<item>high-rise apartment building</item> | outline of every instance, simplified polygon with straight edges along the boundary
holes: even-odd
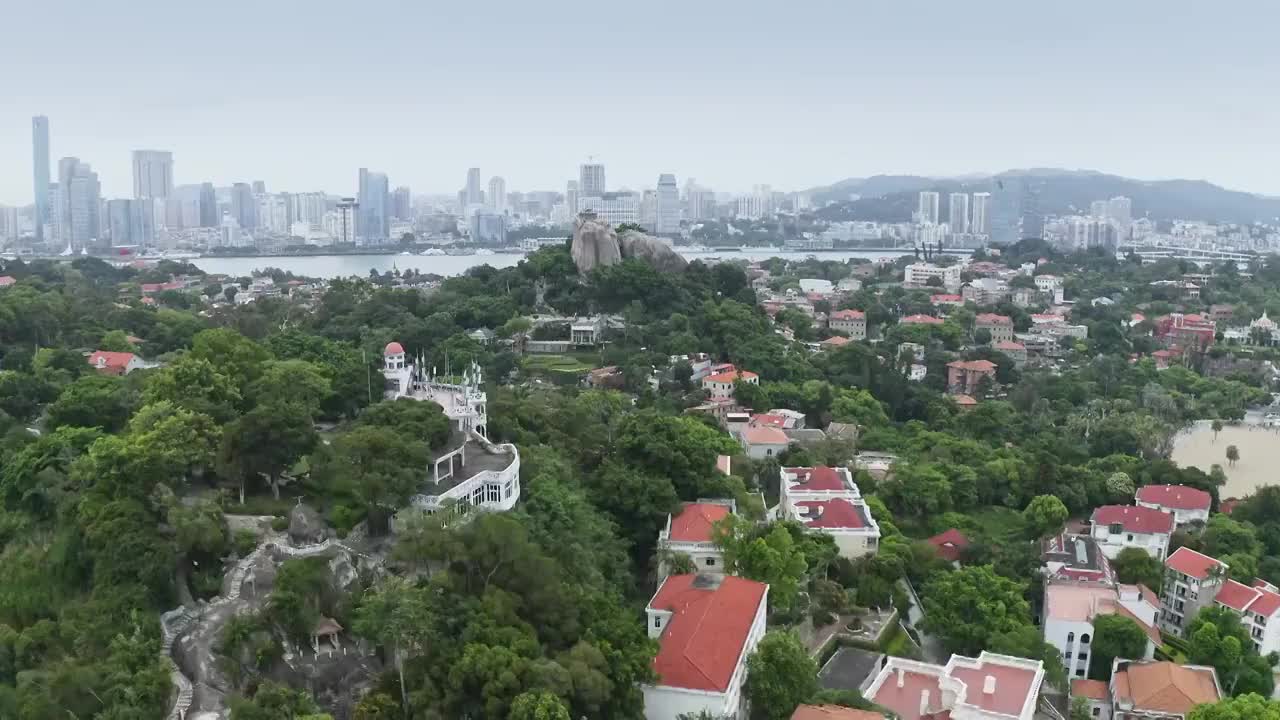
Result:
[[[156,201],[149,199],[113,199],[106,202],[107,213],[106,230],[111,247],[132,246],[147,246],[155,243],[155,230],[153,204]]]
[[[505,179],[499,176],[494,176],[489,182],[487,199],[489,207],[495,212],[499,214],[505,214],[507,209],[506,205],[507,197]]]
[[[386,174],[370,171],[366,168],[359,169],[358,204],[356,230],[357,244],[379,244],[389,238],[389,183]]]
[[[50,219],[49,191],[50,187],[50,159],[48,118],[44,116],[33,116],[32,122],[34,211],[33,224],[36,241],[44,241],[44,226]]]
[[[605,170],[604,164],[594,163],[580,164],[579,191],[581,197],[601,197],[606,193]]]
[[[991,203],[991,194],[987,192],[972,193],[970,224],[970,232],[979,235],[989,235],[991,231],[990,221]]]
[[[660,174],[658,181],[656,195],[656,213],[655,232],[659,235],[671,235],[679,232],[680,224],[680,195],[675,176],[671,174]]]
[[[482,205],[484,201],[483,191],[481,187],[481,180],[480,169],[474,167],[468,169],[466,184],[464,191],[464,205],[468,207],[478,205]]]
[[[327,209],[327,199],[324,193],[316,192],[309,193],[298,193],[291,196],[293,207],[293,216],[296,221],[300,221],[308,225],[311,229],[319,230],[323,224]],[[407,188],[400,188],[407,191]]]
[[[566,182],[565,202],[568,212],[571,217],[575,217],[579,211],[580,186],[578,181],[570,180]]]
[[[246,183],[235,183],[231,190],[231,214],[239,229],[251,231],[257,228],[258,202],[250,184]]]
[[[77,161],[70,167],[66,188],[69,232],[68,239],[72,247],[77,250],[91,246],[99,237],[101,230],[100,216],[101,212],[101,196],[99,179],[88,164]]]
[[[691,181],[686,185],[685,196],[686,212],[689,219],[694,221],[715,218],[716,212],[715,194],[709,189],[699,186]]]
[[[970,221],[969,210],[969,195],[965,193],[950,193],[949,198],[949,226],[952,234],[965,234],[969,232]]]
[[[173,157],[171,152],[155,150],[136,150],[132,152],[133,172],[133,198],[141,199],[167,198],[171,196],[174,188],[173,173]]]
[[[1108,218],[1108,201],[1104,200],[1096,200],[1091,202],[1090,209],[1090,217],[1097,218]]]
[[[412,197],[410,188],[403,186],[399,186],[392,192],[390,212],[392,217],[398,220],[409,222],[413,220]]]
[[[626,223],[639,223],[641,198],[640,194],[629,192],[617,192],[596,196],[582,195],[578,202],[580,211],[594,211],[600,219],[614,226]]]
[[[917,221],[921,223],[933,224],[937,224],[939,220],[939,216],[940,194],[935,191],[920,191],[918,199]]]

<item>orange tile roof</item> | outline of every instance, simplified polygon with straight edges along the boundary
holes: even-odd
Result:
[[[1180,547],[1166,559],[1166,566],[1185,575],[1202,580],[1207,578],[1210,572],[1214,567],[1221,566],[1225,568],[1225,564],[1213,558],[1185,547]]]
[[[1076,697],[1083,697],[1096,700],[1109,700],[1110,696],[1110,692],[1107,683],[1099,680],[1083,679],[1073,679],[1071,685],[1071,696]]]
[[[673,612],[660,639],[660,648],[654,660],[654,667],[661,685],[721,693],[728,689],[757,613],[765,599],[768,585],[732,576],[723,576],[716,585],[706,586],[696,575],[673,575],[666,578],[649,604],[649,608]]]
[[[796,709],[789,720],[883,720],[885,716],[876,712],[833,705],[800,705]]]
[[[712,525],[729,515],[729,506],[713,503],[689,503],[684,505],[682,511],[672,519],[670,535],[670,540],[684,542],[710,542],[712,538]]]
[[[758,377],[755,373],[748,371],[729,370],[724,372],[709,376],[704,378],[704,382],[732,383],[740,378],[746,380]]]
[[[1138,488],[1137,497],[1138,501],[1159,505],[1163,507],[1186,510],[1209,510],[1211,503],[1210,494],[1200,489],[1179,485],[1149,485]]]
[[[1221,699],[1214,671],[1210,668],[1183,666],[1170,662],[1132,662],[1115,673],[1113,677],[1114,695],[1117,700],[1131,702],[1134,710],[1186,714],[1196,705],[1215,702]]]

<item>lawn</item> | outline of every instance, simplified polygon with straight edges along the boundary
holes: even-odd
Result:
[[[525,372],[532,373],[567,375],[580,375],[594,369],[597,365],[593,355],[528,355],[521,360],[521,367]]]

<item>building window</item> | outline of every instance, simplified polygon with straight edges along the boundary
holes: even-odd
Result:
[[[1067,643],[1073,643],[1075,639],[1075,637],[1074,632],[1069,632],[1067,636]]]
[[[1093,706],[1091,713],[1093,717],[1098,717],[1100,714],[1100,708],[1095,706],[1094,708]]]
[[[1129,542],[1133,542],[1134,540],[1134,535],[1132,534],[1128,534],[1127,537],[1127,541]]]
[[[1082,635],[1080,640],[1081,644],[1090,644],[1090,635],[1086,633]]]
[[[1075,673],[1077,677],[1084,677],[1085,673],[1085,669],[1076,669]]]
[[[659,616],[655,616],[654,619],[654,627],[656,628],[660,628],[662,623],[661,622],[661,617]]]
[[[715,558],[711,557],[705,558],[705,565],[709,567],[713,567],[716,563]]]

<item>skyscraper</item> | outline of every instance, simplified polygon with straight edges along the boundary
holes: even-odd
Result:
[[[266,189],[265,181],[255,180],[252,184],[252,189],[255,194],[264,194],[267,192]]]
[[[214,228],[219,226],[222,214],[219,212],[216,191],[212,183],[201,183],[198,208],[199,212],[199,227]]]
[[[482,205],[484,201],[483,192],[481,186],[481,177],[479,168],[469,168],[467,175],[466,185],[464,190],[466,206]]]
[[[581,197],[602,197],[606,191],[605,168],[603,164],[595,163],[580,164],[579,192]]]
[[[964,234],[969,232],[970,221],[969,216],[969,195],[965,193],[950,193],[949,198],[949,222],[951,234]]]
[[[409,221],[413,220],[412,199],[410,188],[403,186],[399,186],[392,192],[391,207],[391,216],[402,221]]]
[[[499,214],[505,214],[507,201],[505,180],[499,176],[495,176],[489,182],[487,200],[488,206],[495,212]]]
[[[98,239],[101,231],[100,217],[101,205],[101,195],[98,177],[87,163],[75,162],[70,167],[66,190],[69,222],[69,241],[74,249],[78,250],[90,246]],[[67,157],[65,160],[76,160]]]
[[[58,174],[58,183],[60,190],[58,207],[50,209],[51,214],[57,214],[58,218],[56,224],[59,228],[59,234],[57,239],[60,244],[66,244],[71,242],[71,221],[70,190],[71,180],[80,162],[78,158],[72,157],[62,157],[58,162],[57,170]]]
[[[1039,188],[1035,186],[1029,178],[1021,179],[1019,198],[1020,235],[1018,239],[1039,238],[1043,237],[1044,222],[1039,207]]]
[[[134,245],[144,246],[153,244],[155,236],[154,214],[153,207],[154,199],[114,199],[107,201],[107,218],[104,224],[111,247]]]
[[[656,195],[656,211],[655,232],[659,235],[669,235],[679,232],[680,222],[680,195],[675,176],[671,174],[664,173],[659,176]]]
[[[231,214],[238,227],[243,230],[252,231],[257,227],[258,203],[251,186],[247,183],[236,183],[232,186],[231,199]]]
[[[142,199],[168,198],[173,194],[173,158],[171,152],[155,150],[136,150],[132,153],[134,198]]]
[[[34,214],[33,221],[36,241],[44,241],[44,224],[49,221],[50,213],[49,195],[50,175],[49,128],[47,116],[33,116],[32,121]]]
[[[356,228],[357,243],[370,244],[379,244],[389,238],[389,183],[386,174],[370,171],[366,168],[359,169],[358,205]]]
[[[574,180],[569,180],[566,185],[565,202],[569,213],[571,217],[576,217],[578,211],[580,192],[579,182]]]
[[[991,194],[987,192],[972,193],[972,202],[970,226],[970,232],[981,235],[989,235],[991,231],[990,222],[990,210]]]
[[[937,224],[939,219],[940,194],[935,191],[922,191],[919,193],[917,221],[921,223]]]

